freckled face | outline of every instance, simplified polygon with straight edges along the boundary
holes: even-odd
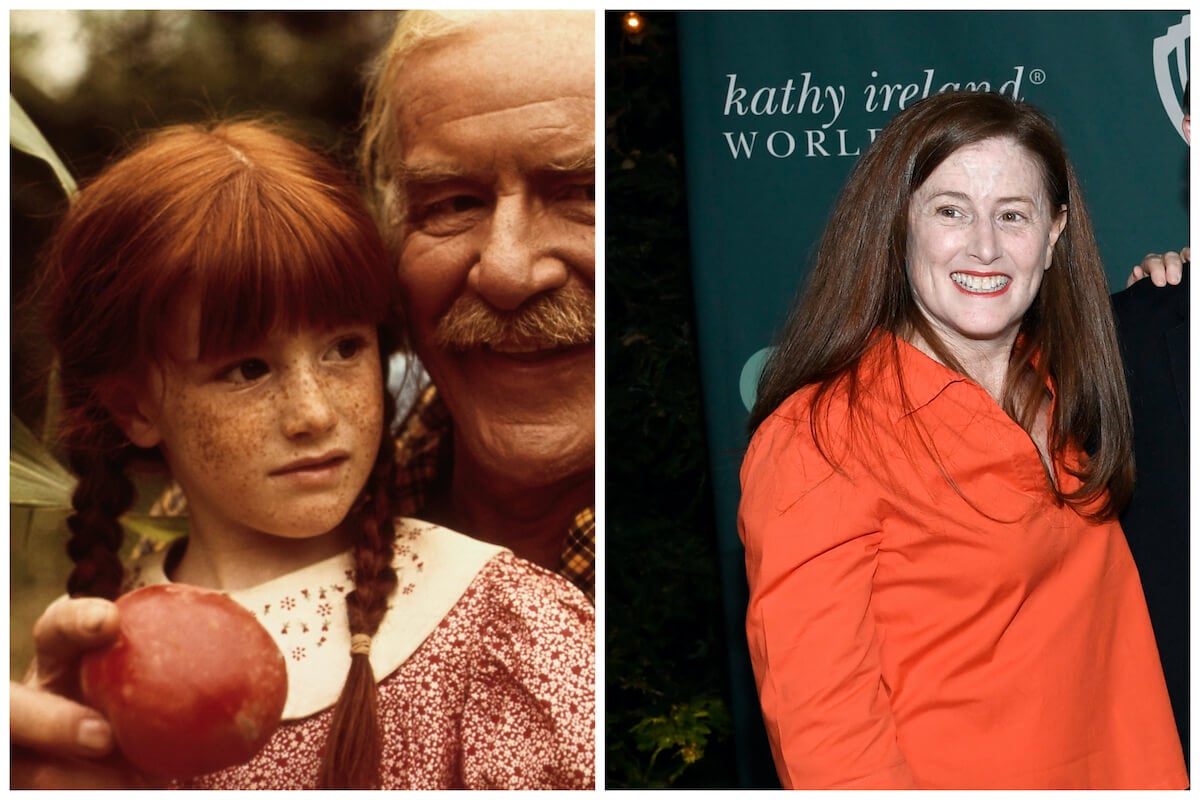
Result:
[[[510,314],[569,288],[593,295],[595,278],[594,139],[594,27],[586,15],[576,19],[535,13],[519,17],[492,19],[412,56],[395,88],[407,215],[402,231],[400,278],[415,348],[455,419],[456,466],[469,459],[486,474],[526,487],[540,487],[591,470],[594,464],[594,334],[568,344],[526,338],[517,343],[481,341],[460,348],[438,345],[437,327],[457,299],[477,300],[496,313]]]
[[[198,360],[198,319],[195,313],[177,331],[170,351],[178,355],[153,371],[138,409],[149,423],[135,443],[145,447],[158,445],[188,500],[192,534],[229,537],[266,534],[286,538],[311,538],[331,531],[343,520],[370,474],[378,450],[382,427],[382,386],[376,330],[367,324],[327,330],[305,329],[297,334],[274,332],[257,347],[222,361]]]
[[[1010,138],[1000,136],[960,148],[939,165],[914,194],[909,207],[908,274],[918,308],[950,348],[992,341],[1009,347],[1014,341],[1023,317],[1038,295],[1044,271],[1050,267],[1054,245],[1066,224],[1066,212],[1053,208],[1036,158]]]

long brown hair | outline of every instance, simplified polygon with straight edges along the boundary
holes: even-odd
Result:
[[[129,443],[108,406],[113,388],[136,378],[152,360],[162,358],[164,335],[184,296],[200,298],[200,356],[219,357],[255,344],[275,328],[371,323],[379,327],[385,422],[374,470],[347,517],[355,530],[355,589],[347,597],[351,633],[375,634],[398,579],[392,567],[394,442],[389,433],[395,403],[385,390],[388,356],[399,342],[395,279],[381,239],[357,189],[341,170],[273,125],[260,121],[240,121],[206,126],[173,126],[153,133],[88,184],[63,219],[49,245],[45,262],[50,339],[60,360],[64,449],[79,483],[74,495],[68,551],[76,565],[67,583],[71,596],[117,597],[124,573],[118,554],[123,534],[118,519],[134,501],[134,487],[125,470],[133,459],[155,455]],[[367,654],[354,654],[330,733],[320,777],[324,787],[378,786],[380,753],[374,680]]]
[[[948,368],[967,374],[917,308],[906,274],[909,205],[913,194],[945,159],[962,147],[996,137],[1011,138],[1038,162],[1052,208],[1068,207],[1066,226],[1053,248],[1051,268],[1045,272],[1039,294],[1023,319],[1011,356],[1000,405],[1026,431],[1032,430],[1049,378],[1057,393],[1048,432],[1049,453],[1083,482],[1076,492],[1064,493],[1047,477],[1056,496],[1089,516],[1112,517],[1127,501],[1133,486],[1131,415],[1110,305],[1108,287],[1079,183],[1061,140],[1049,118],[1032,106],[994,93],[952,92],[923,99],[895,116],[855,166],[837,200],[819,246],[805,291],[794,305],[760,378],[756,403],[748,419],[751,432],[789,396],[807,385],[817,385],[812,402],[813,433],[820,447],[819,410],[839,384],[849,391],[853,415],[859,362],[881,331],[922,338]],[[1061,459],[1069,441],[1088,445],[1089,457],[1075,467]],[[1106,500],[1096,514],[1084,510],[1108,490]]]

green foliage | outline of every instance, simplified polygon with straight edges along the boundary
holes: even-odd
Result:
[[[10,141],[12,146],[47,163],[51,168],[67,196],[73,197],[77,190],[76,182],[57,154],[14,97],[10,93]]]
[[[61,465],[19,418],[11,414],[10,459],[10,502],[13,506],[55,508],[70,508],[71,497],[76,481],[66,468]]]
[[[691,294],[672,14],[645,14],[648,29],[637,43],[622,37],[618,15],[608,15],[607,79],[606,398],[606,619],[606,787],[615,788],[734,786],[719,575]]]
[[[71,507],[71,496],[77,481],[75,477],[56,459],[19,418],[12,414],[10,450],[10,520],[13,539],[26,542],[34,535],[62,535],[64,530],[62,523]],[[140,540],[164,543],[186,533],[187,517],[163,517],[131,512],[122,516],[121,521],[124,528]]]
[[[68,200],[73,202],[78,190],[76,182],[66,166],[35,124],[10,92],[10,140],[11,146],[45,162],[52,170]],[[57,385],[57,363],[53,362],[46,388],[43,437],[44,442],[52,441],[55,431],[55,422],[58,418],[61,400]]]
[[[702,698],[693,703],[672,706],[668,715],[646,717],[631,728],[639,751],[650,753],[645,780],[650,788],[659,788],[673,784],[688,767],[703,758],[709,736],[716,732],[724,733],[731,725],[724,702],[715,698]],[[653,775],[659,756],[665,753],[676,763],[663,784],[655,784]]]

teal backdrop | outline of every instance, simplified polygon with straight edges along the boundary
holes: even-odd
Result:
[[[856,158],[893,114],[921,97],[949,88],[1001,92],[1035,104],[1056,122],[1080,177],[1112,289],[1116,291],[1147,252],[1178,249],[1188,243],[1187,147],[1181,133],[1181,98],[1188,73],[1189,17],[1184,10],[1144,12],[696,12],[679,14],[679,39],[693,278],[729,637],[739,772],[744,785],[768,785],[773,780],[744,643],[745,577],[736,527],[738,470],[746,442],[745,420],[762,356],[795,295],[835,197]]]

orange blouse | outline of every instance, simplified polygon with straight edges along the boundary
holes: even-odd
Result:
[[[832,469],[815,445],[810,426],[811,386],[787,399],[756,431],[743,462],[739,531],[745,546],[750,592],[746,634],[775,765],[786,788],[1185,788],[1187,776],[1138,575],[1118,522],[1092,523],[1054,500],[1033,441],[977,384],[939,364],[905,342],[886,335],[862,360],[853,436],[848,425],[848,394],[843,383],[820,420],[827,450],[843,471]],[[1067,491],[1080,484],[1057,464],[1056,478]],[[891,342],[897,345],[907,404],[903,403]],[[935,452],[959,491],[946,480],[930,453]]]

